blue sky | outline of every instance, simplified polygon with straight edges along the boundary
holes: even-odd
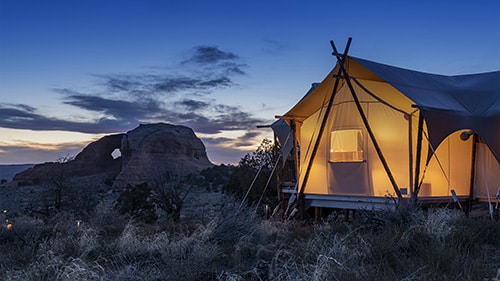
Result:
[[[461,74],[500,70],[500,2],[496,0],[464,1],[168,1],[42,1],[0,0],[0,164],[54,161],[61,156],[75,156],[87,143],[106,134],[131,130],[140,123],[165,122],[192,127],[205,144],[210,159],[217,163],[236,163],[247,152],[253,151],[264,137],[272,137],[270,131],[255,126],[272,123],[275,115],[284,113],[299,100],[313,82],[321,81],[334,64],[329,39],[343,47],[348,37],[353,37],[350,55],[406,68],[439,74]]]

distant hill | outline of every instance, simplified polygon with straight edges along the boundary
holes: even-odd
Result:
[[[11,181],[16,174],[25,170],[33,167],[35,164],[14,164],[12,165],[0,165],[0,180],[3,179],[7,179],[5,180]]]

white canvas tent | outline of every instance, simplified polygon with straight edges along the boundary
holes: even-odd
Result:
[[[338,61],[333,70],[318,84],[314,84],[310,91],[292,108],[271,125],[280,143],[284,157],[295,159],[296,183],[295,188],[283,191],[301,196],[309,206],[362,209],[378,207],[388,203],[388,198],[406,198],[418,196],[419,200],[445,201],[455,199],[466,199],[495,200],[500,187],[500,71],[479,74],[448,76],[424,73],[391,66],[345,55],[340,55],[333,49]]]

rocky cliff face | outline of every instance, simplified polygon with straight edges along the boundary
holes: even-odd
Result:
[[[184,176],[189,174],[198,172],[213,165],[207,158],[205,147],[201,140],[195,136],[194,132],[188,127],[160,123],[160,124],[141,125],[137,128],[124,135],[121,142],[122,166],[120,174],[116,177],[113,187],[118,188],[124,187],[128,184],[138,184],[155,178],[168,172],[176,176]]]
[[[167,173],[177,176],[184,176],[188,174],[198,172],[213,165],[207,158],[205,147],[201,141],[190,128],[162,123],[141,125],[135,129],[124,134],[118,134],[106,136],[88,145],[72,160],[65,163],[47,163],[37,165],[16,175],[13,180],[14,184],[23,183],[32,184],[41,182],[63,170],[66,176],[75,177],[89,176],[102,174],[109,178],[114,178],[113,188],[122,188],[129,184],[133,185],[154,180],[154,178]],[[116,148],[120,149],[121,157],[114,159],[111,154]]]
[[[39,164],[14,176],[12,183],[9,185],[30,184],[38,184],[48,180],[60,177],[70,178],[71,177],[81,177],[102,174],[109,178],[113,178],[120,172],[121,166],[121,158],[113,159],[112,152],[117,148],[119,149],[121,145],[121,140],[124,134],[111,135],[106,136],[96,141],[91,143],[82,150],[73,160],[60,162]]]

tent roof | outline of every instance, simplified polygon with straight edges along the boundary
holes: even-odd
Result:
[[[448,135],[459,129],[471,129],[479,134],[492,150],[496,158],[500,160],[500,71],[475,74],[449,76],[425,73],[391,66],[349,56],[345,63],[349,75],[360,80],[385,81],[413,101],[420,110],[426,121],[429,132],[430,141],[436,147]],[[319,85],[283,116],[295,119],[302,119],[316,111],[325,103],[325,93],[331,94],[333,87],[331,82],[335,79],[333,75],[337,72],[338,64]]]
[[[420,109],[429,109],[462,111],[469,115],[490,115],[499,114],[500,110],[500,71],[476,74],[449,76],[432,74],[399,68],[370,61],[357,58],[351,58],[359,63],[387,82],[413,100]]]

